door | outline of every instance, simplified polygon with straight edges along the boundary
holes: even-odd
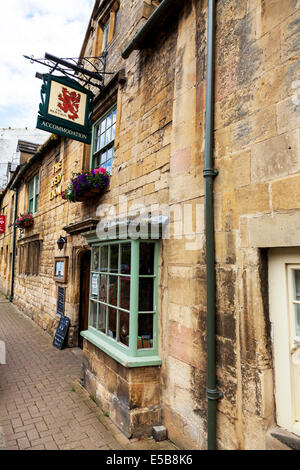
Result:
[[[275,391],[277,424],[294,433],[300,435],[300,248],[295,249],[271,249],[269,255],[269,286],[270,314],[273,330],[273,341],[275,380]]]
[[[288,286],[289,304],[290,346],[291,370],[292,394],[295,423],[298,424],[300,431],[300,265],[290,265],[288,268]]]
[[[90,250],[82,255],[81,261],[80,272],[80,301],[79,324],[79,330],[78,345],[81,349],[83,346],[83,339],[80,332],[88,329],[89,302],[89,297],[90,275],[90,261],[91,257]]]

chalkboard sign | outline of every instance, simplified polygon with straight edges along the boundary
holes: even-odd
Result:
[[[58,287],[58,291],[57,306],[57,314],[62,315],[64,315],[65,294],[65,288],[61,287]]]
[[[70,320],[69,318],[65,316],[61,316],[60,321],[53,340],[53,345],[59,349],[62,349],[64,344],[68,329],[69,328]]]

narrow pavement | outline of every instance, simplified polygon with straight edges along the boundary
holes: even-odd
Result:
[[[21,313],[0,294],[0,341],[5,341],[6,351],[6,365],[0,365],[0,449],[11,450],[138,450],[176,450],[175,446],[170,441],[156,442],[151,438],[142,440],[128,440],[94,402],[80,384],[79,380],[80,376],[82,351],[78,348],[59,350],[53,347],[51,337]]]

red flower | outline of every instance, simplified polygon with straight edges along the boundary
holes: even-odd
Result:
[[[106,173],[106,169],[102,167],[98,167],[100,168],[94,169],[95,174],[96,173],[104,174]]]

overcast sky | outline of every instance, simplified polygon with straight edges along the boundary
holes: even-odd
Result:
[[[0,127],[8,127],[17,128],[24,127],[35,128],[40,100],[40,89],[43,82],[35,77],[35,72],[47,73],[48,69],[42,65],[29,63],[22,55],[32,55],[36,58],[44,58],[45,51],[59,57],[78,57],[88,24],[95,0],[9,0],[1,3],[0,26]]]

